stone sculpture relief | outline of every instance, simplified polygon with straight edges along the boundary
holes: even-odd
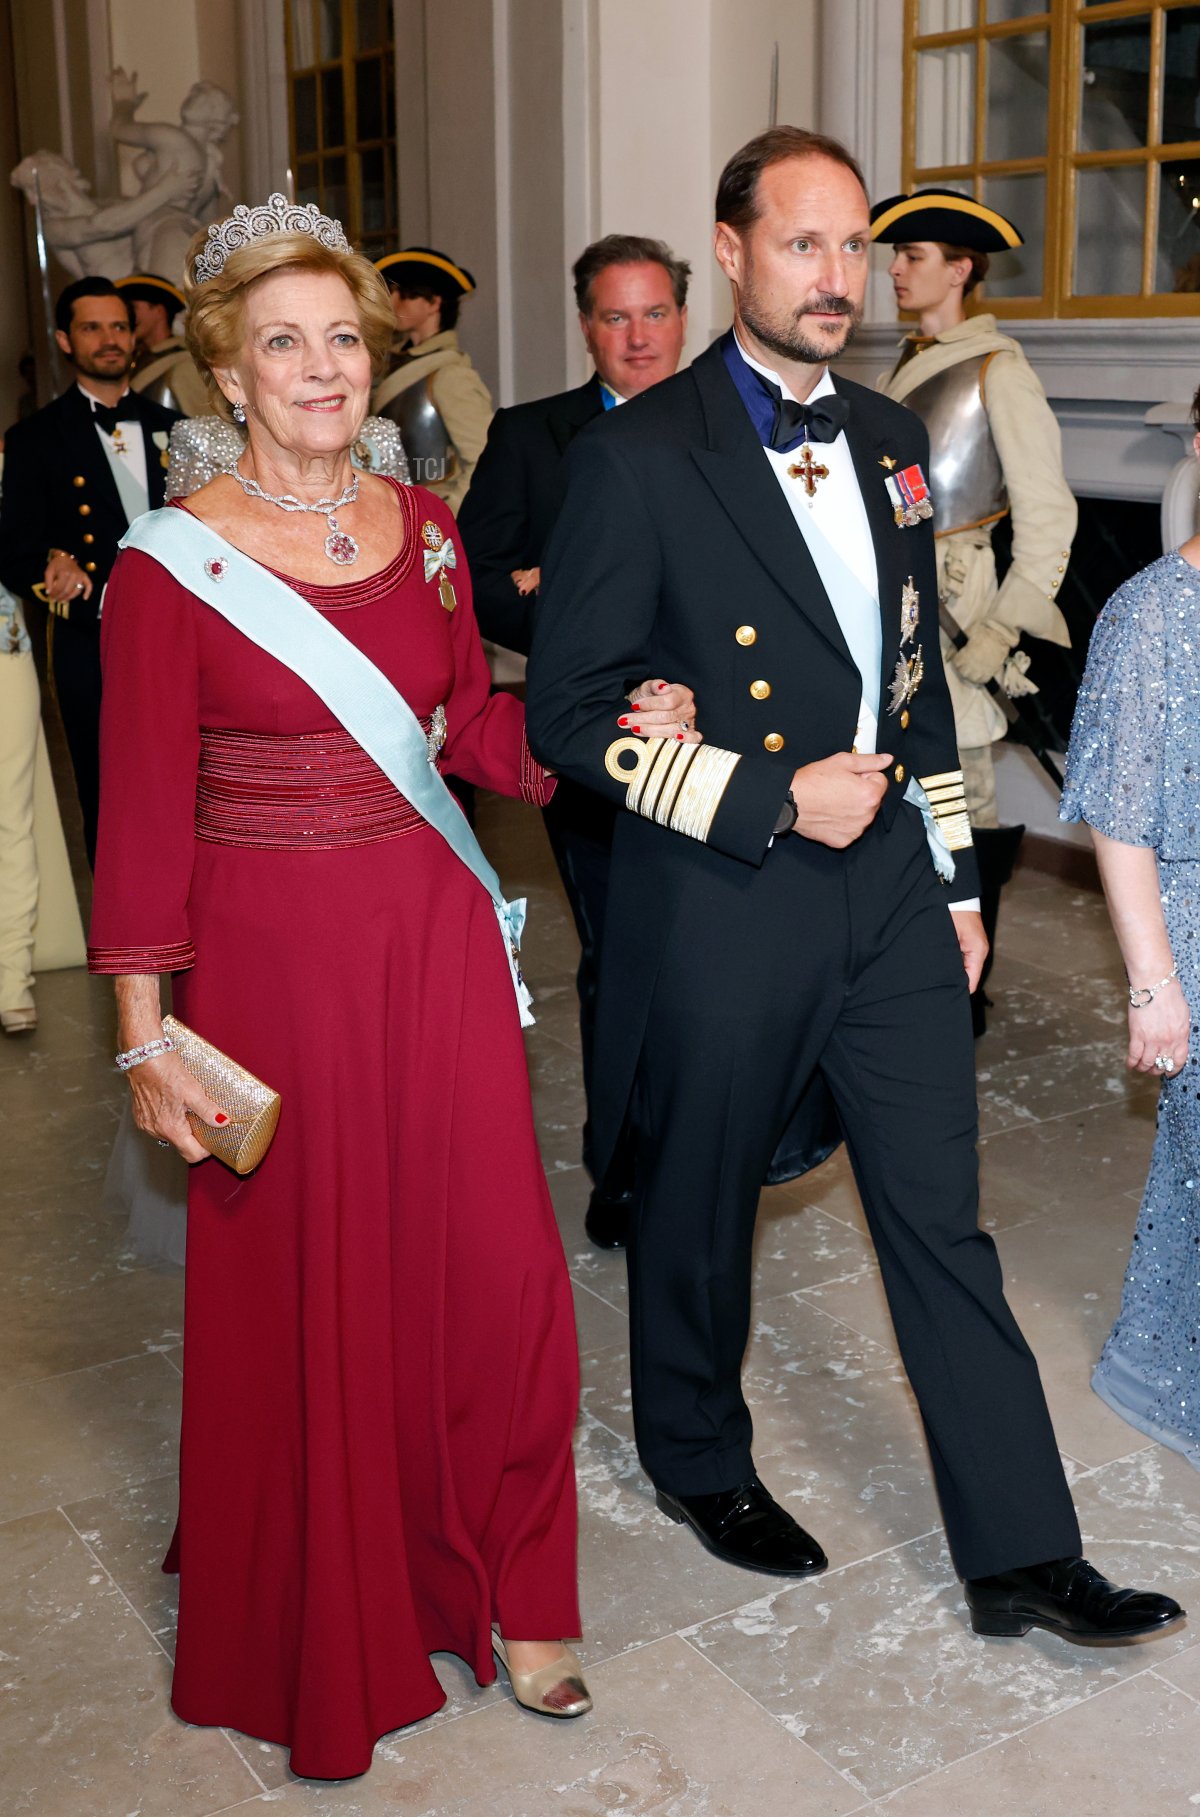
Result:
[[[44,149],[30,154],[11,172],[11,180],[33,206],[40,191],[47,248],[70,278],[100,274],[116,279],[136,269],[155,271],[178,282],[182,279],[185,250],[196,232],[228,211],[229,200],[222,187],[223,144],[238,117],[231,95],[217,84],[197,81],[184,99],[179,123],[138,121],[135,114],[146,97],[137,91],[136,73],[113,71],[111,130],[115,144],[134,150],[133,172],[139,186],[137,194],[102,200],[90,194],[90,184],[77,168],[59,154]]]

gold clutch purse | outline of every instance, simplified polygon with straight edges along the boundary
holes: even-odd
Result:
[[[208,1151],[240,1175],[249,1174],[263,1159],[275,1134],[281,1107],[280,1095],[191,1029],[170,1015],[163,1018],[164,1033],[169,1036],[183,1064],[227,1115],[230,1122],[215,1128],[188,1112],[188,1122],[196,1138]]]

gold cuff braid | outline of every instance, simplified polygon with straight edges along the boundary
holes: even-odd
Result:
[[[741,755],[709,746],[680,743],[673,739],[625,737],[614,742],[604,754],[607,774],[627,785],[626,806],[632,811],[686,836],[706,842],[716,812]],[[632,765],[620,761],[626,753],[634,758]]]
[[[926,794],[939,829],[949,850],[953,852],[971,847],[973,843],[970,821],[966,806],[963,771],[957,770],[919,778],[920,785]]]

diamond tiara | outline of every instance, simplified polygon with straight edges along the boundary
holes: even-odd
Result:
[[[322,215],[315,204],[300,205],[290,202],[282,193],[273,193],[266,203],[252,208],[242,204],[236,206],[231,216],[209,227],[206,241],[194,261],[194,282],[203,283],[218,276],[231,255],[258,240],[280,233],[299,233],[309,235],[328,248],[340,252],[351,250],[340,222]]]

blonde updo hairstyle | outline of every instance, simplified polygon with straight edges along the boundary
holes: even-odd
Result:
[[[285,271],[330,272],[343,278],[351,292],[361,332],[376,376],[382,371],[395,333],[395,320],[386,285],[374,265],[358,252],[331,249],[307,233],[291,232],[269,234],[230,254],[218,276],[197,282],[194,263],[207,242],[206,228],[195,237],[187,252],[185,289],[187,298],[186,338],[189,351],[204,379],[216,411],[225,421],[233,421],[232,407],[214,377],[214,367],[233,367],[244,349],[246,330],[245,298],[257,282]]]

